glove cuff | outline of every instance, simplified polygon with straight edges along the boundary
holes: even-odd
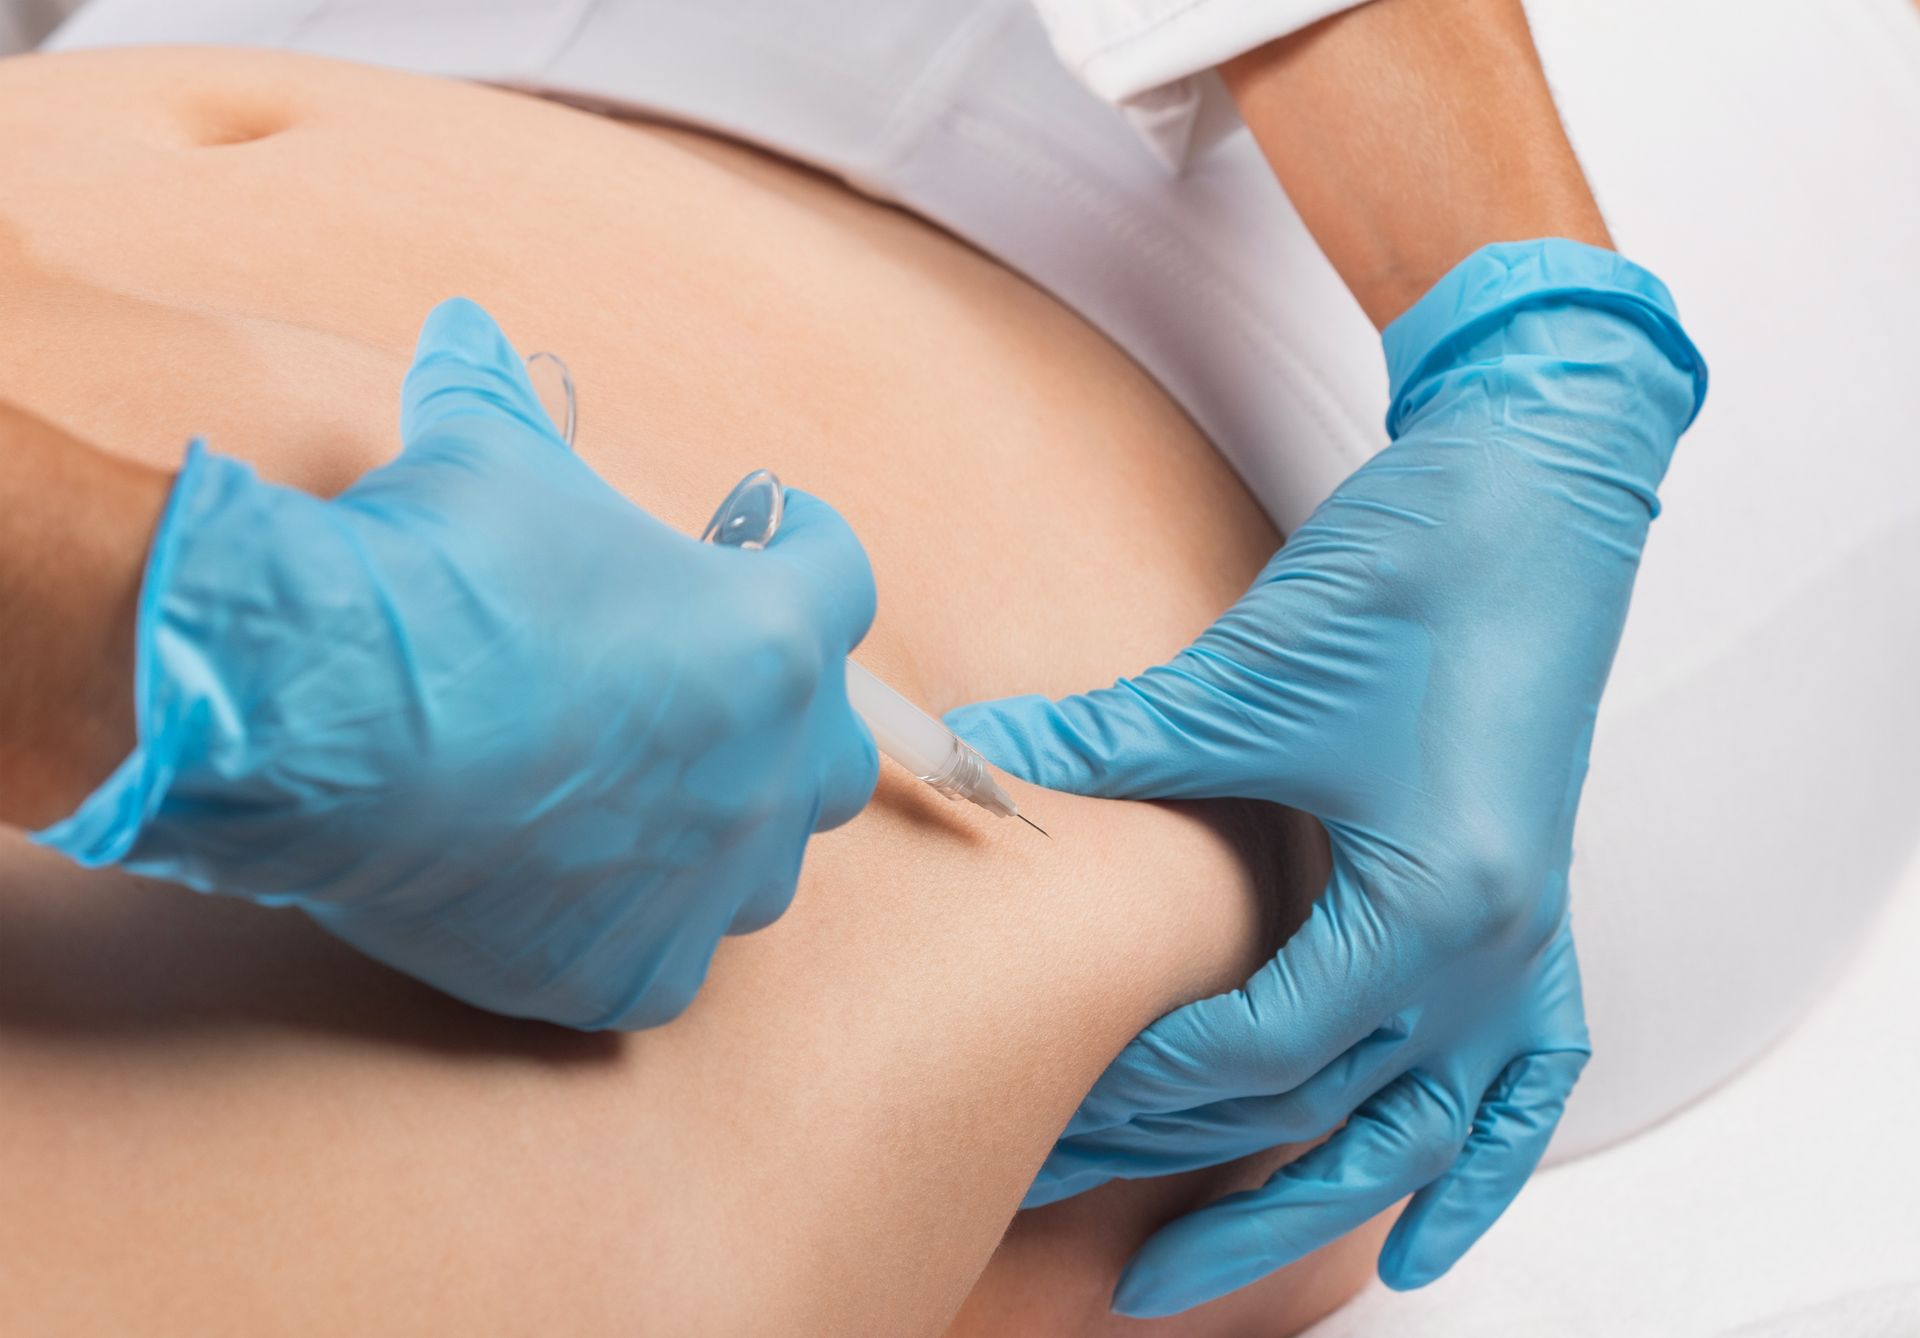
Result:
[[[1454,267],[1423,297],[1385,329],[1382,335],[1390,378],[1389,434],[1397,439],[1408,418],[1426,403],[1434,379],[1468,361],[1487,356],[1486,343],[1523,313],[1573,307],[1613,316],[1637,326],[1646,343],[1626,355],[1609,348],[1604,356],[1638,364],[1652,353],[1654,365],[1629,369],[1635,374],[1687,378],[1674,405],[1682,414],[1670,433],[1675,440],[1691,423],[1705,400],[1707,365],[1681,325],[1671,294],[1657,276],[1613,251],[1559,238],[1485,245]],[[1502,343],[1497,352],[1535,353],[1547,357],[1565,356],[1552,338],[1533,340],[1522,333]]]
[[[327,504],[307,494],[261,481],[249,465],[212,453],[197,439],[190,444],[150,547],[137,605],[134,686],[138,743],[116,770],[66,818],[32,834],[32,839],[88,867],[115,864],[208,891],[225,886],[231,833],[214,820],[229,792],[270,766],[277,688],[298,674],[311,653],[279,630],[293,618],[298,582],[278,554],[297,551],[303,564],[329,560]],[[261,816],[271,805],[256,791],[236,807],[236,816]],[[169,812],[193,817],[191,822],[169,821]]]

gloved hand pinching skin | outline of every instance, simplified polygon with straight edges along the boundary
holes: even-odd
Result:
[[[828,505],[790,489],[781,532],[762,553],[704,545],[652,518],[606,484],[557,435],[508,340],[478,305],[455,298],[428,316],[403,393],[401,454],[330,501],[261,481],[249,467],[192,446],[150,553],[138,614],[138,748],[74,814],[36,837],[76,858],[301,910],[366,953],[484,1008],[586,1028],[637,1028],[670,1020],[691,1001],[720,938],[770,923],[790,902],[809,835],[853,817],[876,787],[878,753],[845,697],[844,662],[874,617],[874,580],[859,541]]]
[[[951,712],[948,723],[998,765],[1041,785],[1116,798],[1254,796],[1315,815],[1329,835],[1333,870],[1308,922],[1244,988],[1182,1008],[1155,1023],[1113,1062],[1068,1127],[1027,1199],[1042,1204],[1113,1178],[1165,1174],[1340,1130],[1260,1188],[1207,1207],[1161,1230],[1134,1259],[1116,1292],[1115,1307],[1135,1316],[1182,1311],[1289,1263],[1412,1194],[1379,1259],[1389,1286],[1416,1287],[1444,1273],[1501,1213],[1536,1166],[1589,1051],[1567,911],[1572,831],[1595,719],[1666,465],[1705,395],[1706,371],[1658,280],[1615,254],[1561,239],[1483,247],[1386,329],[1392,444],[1353,474],[1283,546],[1245,596],[1174,661],[1081,697],[1008,699]]]

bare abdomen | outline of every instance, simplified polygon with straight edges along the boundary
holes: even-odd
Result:
[[[489,306],[523,350],[553,349],[570,363],[581,392],[580,450],[615,484],[669,522],[694,530],[739,474],[763,465],[841,507],[869,548],[881,590],[873,653],[911,656],[932,706],[1003,692],[1076,690],[1166,657],[1232,600],[1276,542],[1257,508],[1173,403],[1117,349],[1050,297],[927,224],[766,156],[688,133],[617,123],[506,92],[280,53],[138,49],[23,58],[0,65],[0,393],[86,438],[157,463],[171,463],[193,434],[296,485],[331,491],[394,451],[398,387],[419,321],[438,299],[462,293]]]

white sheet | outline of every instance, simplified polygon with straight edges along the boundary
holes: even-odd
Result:
[[[0,0],[0,57],[30,49],[78,6],[81,0]]]
[[[1400,1295],[1378,1286],[1311,1331],[1310,1338],[1907,1338],[1920,1334],[1920,945],[1920,863],[1916,863],[1841,983],[1784,1042],[1708,1098],[1626,1143],[1541,1173],[1487,1238],[1448,1277],[1420,1292]]]

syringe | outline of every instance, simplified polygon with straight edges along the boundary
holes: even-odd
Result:
[[[949,799],[964,799],[999,817],[1016,817],[1046,837],[1045,830],[1017,811],[1014,801],[992,778],[982,757],[944,725],[850,658],[846,663],[846,685],[850,705],[865,721],[879,750]],[[771,470],[753,470],[728,494],[701,536],[701,541],[750,550],[763,549],[778,530],[783,510],[783,488]],[[551,393],[541,397],[561,437],[570,448],[575,444],[578,402],[574,383],[564,360],[549,352],[538,352],[525,358],[530,378],[541,364],[550,365],[557,377],[561,414],[552,414]]]
[[[945,726],[851,658],[846,662],[846,684],[849,702],[869,728],[880,751],[950,799],[965,799],[1000,817],[1016,817],[1045,836],[1045,830],[1019,813],[1012,798],[995,782],[981,756]],[[701,536],[702,541],[752,550],[763,548],[778,530],[783,506],[783,490],[775,475],[764,469],[751,472],[728,494]]]

